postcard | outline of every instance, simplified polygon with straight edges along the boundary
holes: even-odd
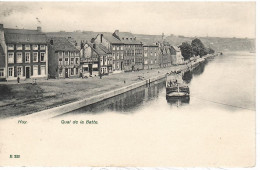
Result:
[[[55,2],[8,2],[0,1],[0,162],[0,166],[53,167],[221,167],[226,168],[241,167],[254,167],[256,163],[256,15],[256,2],[153,2],[69,2],[65,1]]]

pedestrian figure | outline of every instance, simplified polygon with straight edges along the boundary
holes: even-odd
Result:
[[[18,75],[17,80],[18,85],[20,82],[20,77]]]

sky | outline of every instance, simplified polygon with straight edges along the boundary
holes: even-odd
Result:
[[[4,28],[13,28],[36,29],[37,26],[41,26],[44,32],[61,31],[73,31],[78,30],[85,31],[112,32],[116,29],[123,32],[131,32],[137,34],[154,34],[159,35],[163,33],[167,35],[201,36],[255,38],[255,2],[0,2],[0,23],[4,24]]]

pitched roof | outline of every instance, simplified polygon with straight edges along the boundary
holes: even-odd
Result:
[[[69,40],[63,37],[53,37],[49,38],[49,40],[53,40],[53,43],[52,48],[56,51],[66,51],[79,52],[79,50],[70,42],[69,41]]]
[[[179,47],[172,45],[174,46],[172,46],[175,51],[179,52],[180,50],[180,48]]]
[[[128,32],[121,32],[117,31],[119,32],[114,32],[113,34],[116,38],[118,35],[118,37],[121,41],[122,42],[125,44],[142,44],[141,42],[136,39],[136,38],[132,33]]]
[[[122,44],[124,43],[115,37],[110,33],[102,33],[104,38],[110,42],[112,44]]]
[[[6,28],[4,29],[5,35],[5,39],[6,43],[33,43],[46,44],[47,42],[47,38],[45,34],[36,30],[18,29],[12,29]]]
[[[111,54],[111,53],[106,47],[101,44],[97,44],[89,43],[87,41],[87,43],[98,55],[102,55]]]

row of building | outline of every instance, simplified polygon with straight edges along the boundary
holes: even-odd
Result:
[[[0,24],[0,80],[15,80],[18,76],[20,79],[35,78],[60,78],[85,77],[110,74],[111,73],[133,71],[145,69],[150,69],[162,67],[166,67],[174,65],[183,64],[184,60],[178,47],[170,45],[164,41],[151,43],[141,42],[131,33],[127,32],[119,32],[117,29],[113,34],[105,33],[101,33],[92,38],[91,41],[87,40],[82,40],[79,42],[70,37],[61,37],[49,36],[42,32],[41,27],[37,27],[37,30],[16,29],[4,28],[3,24]]]

